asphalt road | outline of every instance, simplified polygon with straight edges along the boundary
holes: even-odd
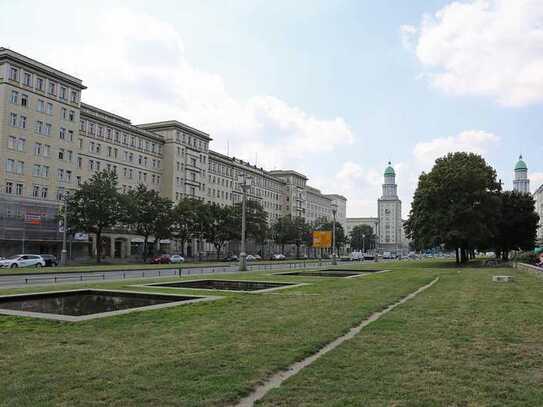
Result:
[[[28,274],[6,275],[0,275],[0,288],[17,288],[35,286],[44,286],[64,283],[81,283],[101,281],[117,281],[126,279],[147,278],[200,275],[207,275],[221,273],[229,273],[238,272],[239,268],[238,264],[226,265],[218,267],[187,267],[164,269],[131,269],[116,271],[82,272],[63,272],[57,273],[45,271],[38,273],[33,269]],[[249,271],[279,270],[300,269],[309,268],[314,269],[319,267],[319,263],[306,263],[300,262],[294,263],[282,262],[278,262],[273,264],[249,264]],[[329,262],[322,262],[322,266],[326,266],[330,264]],[[55,270],[53,269],[40,269],[43,270]]]

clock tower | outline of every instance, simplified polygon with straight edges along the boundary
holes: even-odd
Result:
[[[401,202],[397,194],[397,186],[395,182],[395,172],[390,162],[384,173],[384,183],[382,187],[383,192],[381,197],[378,201],[378,227],[377,232],[379,239],[379,244],[381,252],[390,252],[394,254],[400,253],[402,242],[402,235]]]

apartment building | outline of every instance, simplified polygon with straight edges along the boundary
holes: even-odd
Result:
[[[211,135],[175,120],[134,125],[129,119],[82,102],[81,95],[85,87],[80,79],[5,48],[0,49],[0,256],[25,251],[59,253],[62,237],[58,225],[58,212],[66,193],[75,189],[96,172],[108,168],[117,173],[120,189],[124,192],[143,184],[175,202],[190,197],[223,205],[230,205],[241,201],[241,182],[250,182],[249,198],[259,201],[266,212],[270,222],[284,215],[301,216],[310,221],[331,215],[330,205],[334,199],[307,185],[307,176],[294,171],[268,171],[246,162],[210,150]],[[142,238],[122,231],[112,231],[106,235],[105,255],[111,257],[128,257],[141,245]],[[95,252],[96,244],[92,237],[81,234],[72,242],[77,255]],[[204,246],[200,241],[195,247],[201,250]]]

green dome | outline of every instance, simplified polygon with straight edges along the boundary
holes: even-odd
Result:
[[[519,156],[519,160],[516,164],[515,167],[515,171],[527,171],[528,169],[526,163],[522,160],[522,156],[523,155]]]
[[[388,164],[389,164],[387,168],[385,170],[384,175],[385,177],[390,176],[395,176],[395,172],[392,166],[391,167],[391,163],[389,160]]]

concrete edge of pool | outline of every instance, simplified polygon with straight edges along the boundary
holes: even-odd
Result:
[[[309,278],[313,277],[322,278],[336,278],[349,279],[356,278],[378,274],[393,271],[388,269],[373,270],[349,270],[335,269],[332,271],[321,270],[313,271],[292,271],[272,273],[270,275],[274,276],[283,275],[281,276],[301,277],[305,277]],[[354,273],[357,273],[353,275],[344,275],[347,274],[351,274]]]
[[[175,286],[172,284],[185,283],[190,283],[208,281],[217,279],[203,278],[198,279],[169,281],[143,284],[131,285],[131,287],[144,287],[148,288],[151,287],[171,289],[194,290],[203,291],[201,290],[210,291],[218,291],[236,293],[253,294],[257,294],[280,290],[311,285],[311,283],[298,283],[279,281],[244,280],[221,280],[219,281],[249,283],[272,284],[281,284],[283,285],[257,290],[235,290],[231,289],[209,288],[186,287],[180,286]]]
[[[0,315],[27,317],[68,322],[77,322],[120,315],[136,312],[169,308],[178,306],[218,300],[225,298],[220,296],[202,295],[190,295],[186,294],[182,295],[153,292],[131,291],[125,290],[89,288],[80,288],[82,289],[62,290],[48,291],[33,293],[25,293],[6,295],[1,295],[0,299],[4,299],[8,298],[13,299],[28,297],[37,297],[49,295],[84,292],[97,292],[127,294],[148,295],[176,298],[183,298],[190,297],[194,299],[186,299],[160,304],[149,305],[120,310],[77,316],[49,313],[34,312],[28,311],[21,311],[2,308],[2,304],[0,302]]]

